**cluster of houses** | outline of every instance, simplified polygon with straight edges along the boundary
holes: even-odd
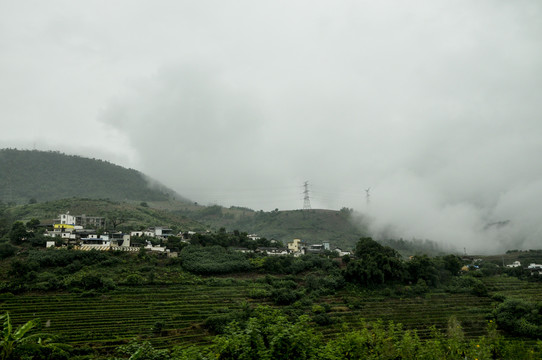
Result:
[[[539,275],[542,275],[542,264],[541,264],[532,263],[528,265],[526,269],[530,271],[532,275],[536,273]],[[505,266],[509,268],[514,268],[521,267],[521,262],[519,261],[515,261],[511,264]]]
[[[240,252],[249,253],[253,252],[256,253],[264,253],[273,256],[280,256],[291,255],[298,256],[311,253],[316,254],[328,251],[333,251],[339,254],[339,256],[350,255],[351,253],[336,247],[331,248],[329,242],[324,242],[321,244],[308,244],[307,242],[300,239],[295,239],[292,241],[287,243],[287,248],[273,247],[259,247],[254,250],[251,250],[247,248],[235,248],[233,249]],[[252,239],[252,237],[257,235],[249,235],[248,237]]]
[[[176,234],[172,229],[165,227],[151,227],[145,230],[133,231],[128,234],[120,232],[108,233],[103,231],[106,226],[106,219],[102,217],[97,217],[82,215],[70,215],[68,211],[66,214],[60,214],[58,219],[54,220],[53,228],[46,231],[44,235],[53,238],[45,244],[49,247],[55,247],[59,238],[63,245],[72,245],[75,249],[84,250],[106,250],[139,251],[140,247],[132,246],[131,241],[132,237],[146,237],[158,239],[166,243],[169,236],[180,236],[183,242],[189,243],[190,237],[196,233],[192,231]],[[331,248],[328,242],[310,245],[301,239],[295,239],[287,244],[287,248],[277,247],[258,247],[255,251],[247,248],[233,248],[233,250],[247,253],[251,252],[262,253],[273,256],[293,255],[298,256],[309,253],[322,253],[326,251],[334,251],[343,256],[351,253],[338,248]],[[168,256],[175,257],[176,253],[172,252],[164,246],[153,245],[150,241],[146,241],[145,249],[168,254]],[[255,241],[261,238],[256,234],[248,234],[248,238]]]
[[[130,234],[125,234],[121,232],[109,233],[99,231],[104,229],[106,224],[105,218],[82,215],[71,215],[68,213],[59,215],[59,219],[54,220],[54,224],[52,230],[45,231],[45,235],[53,239],[46,242],[46,247],[55,247],[57,237],[62,240],[63,245],[73,245],[75,249],[84,250],[109,250],[132,251],[140,251],[139,247],[131,246],[131,237],[144,235],[163,239],[170,235],[171,229],[161,228],[150,228],[143,232],[133,232]],[[164,246],[155,246],[147,242],[145,248],[152,251],[169,252]]]

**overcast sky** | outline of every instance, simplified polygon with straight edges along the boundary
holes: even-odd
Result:
[[[142,171],[185,196],[203,204],[239,205],[257,209],[294,209],[303,207],[303,182],[308,180],[311,207],[337,209],[352,207],[367,216],[375,235],[428,238],[470,250],[542,247],[542,176],[542,98],[542,2],[527,0],[508,1],[436,0],[414,1],[261,1],[247,0],[225,1],[14,1],[0,0],[0,147],[51,150],[99,158]],[[508,220],[508,224],[500,227],[487,224]]]

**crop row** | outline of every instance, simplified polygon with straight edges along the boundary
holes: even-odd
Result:
[[[421,338],[429,335],[429,327],[433,325],[441,329],[445,329],[450,316],[455,316],[462,324],[467,337],[474,337],[485,333],[486,315],[491,309],[491,300],[487,298],[480,298],[475,296],[463,294],[449,294],[442,296],[436,296],[426,299],[422,298],[400,299],[383,299],[379,302],[369,301],[362,299],[354,299],[346,297],[343,303],[337,302],[337,298],[331,299],[328,303],[333,307],[329,315],[337,322],[345,323],[354,328],[359,325],[361,319],[372,321],[380,319],[385,322],[392,321],[403,324],[407,329],[416,329]],[[332,335],[337,332],[338,328],[334,329],[325,329],[326,334]]]
[[[10,311],[14,322],[18,324],[33,318],[41,318],[44,331],[60,335],[68,344],[84,344],[106,348],[139,336],[148,337],[160,346],[168,346],[175,343],[204,343],[206,334],[201,328],[200,324],[217,309],[223,308],[234,309],[239,307],[241,302],[247,298],[248,286],[234,286],[222,287],[194,286],[174,289],[141,287],[139,293],[117,291],[106,295],[89,297],[75,294],[38,294],[0,297],[0,311]],[[153,328],[157,322],[161,322],[162,330],[154,333]]]

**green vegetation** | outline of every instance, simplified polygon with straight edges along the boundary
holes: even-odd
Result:
[[[540,298],[542,282],[524,280],[491,270],[494,264],[482,265],[479,270],[461,274],[462,261],[454,255],[437,257],[415,256],[408,260],[402,259],[396,251],[369,238],[362,238],[357,244],[354,258],[334,258],[332,253],[299,256],[269,256],[236,252],[215,244],[182,246],[178,258],[168,258],[143,251],[139,253],[36,249],[26,242],[13,246],[19,254],[6,255],[0,266],[0,312],[9,311],[15,324],[24,324],[39,317],[46,323],[47,332],[58,338],[44,342],[49,348],[21,346],[27,354],[41,353],[42,358],[52,358],[52,344],[65,344],[58,358],[147,358],[162,359],[245,358],[249,359],[284,358],[317,359],[368,358],[475,358],[508,358],[512,353],[527,359],[540,357],[541,344],[534,342],[541,337]],[[206,240],[234,242],[238,235],[220,231]],[[30,221],[25,231],[37,225]]]
[[[73,214],[89,214],[106,217],[113,229],[122,231],[133,226],[154,226],[167,224],[175,229],[210,230],[223,228],[230,232],[234,230],[249,233],[256,233],[270,240],[277,240],[284,244],[297,237],[314,244],[326,241],[344,250],[352,249],[358,239],[368,235],[363,219],[353,219],[353,210],[345,208],[338,211],[327,210],[257,211],[241,207],[200,206],[183,198],[169,189],[151,182],[138,171],[121,167],[104,161],[52,152],[2,149],[0,153],[0,238],[8,231],[13,220],[28,220],[35,218],[45,223],[49,222],[62,212],[69,211]],[[403,255],[426,254],[435,255],[441,251],[435,243],[424,241],[387,240],[384,244],[393,247]]]
[[[4,360],[13,359],[33,358],[50,359],[68,359],[69,352],[71,351],[71,346],[56,342],[55,338],[49,335],[41,333],[30,333],[41,326],[39,319],[32,319],[14,329],[9,312],[4,313],[6,314],[0,316],[0,321],[4,321],[0,339],[0,359]]]
[[[152,226],[171,224],[171,227],[176,231],[185,230],[205,230],[204,226],[195,221],[169,211],[148,207],[143,207],[138,204],[133,203],[99,199],[74,199],[64,199],[44,202],[30,205],[4,206],[3,214],[8,219],[8,223],[14,219],[24,222],[32,221],[33,218],[44,224],[51,224],[54,219],[58,218],[59,214],[68,211],[72,214],[91,214],[95,216],[105,217],[108,224],[111,230],[120,231],[136,230]],[[4,233],[11,230],[11,225],[8,230],[4,230]],[[0,204],[0,212],[2,208],[2,204]]]
[[[540,262],[542,251],[512,252],[501,257],[489,257],[475,264],[453,255],[427,256],[421,251],[426,247],[434,254],[436,250],[431,243],[394,240],[379,242],[359,235],[354,243],[349,237],[356,232],[346,227],[344,238],[339,228],[349,222],[350,211],[328,211],[256,212],[242,208],[202,207],[171,200],[126,202],[90,199],[62,199],[21,205],[0,204],[0,312],[5,313],[2,346],[4,358],[67,359],[115,358],[148,359],[377,359],[540,358],[542,349],[542,276],[520,268],[507,269],[497,265],[519,259]],[[126,231],[161,224],[176,230],[204,230],[209,223],[220,230],[192,235],[190,246],[174,235],[168,239],[168,247],[178,252],[177,259],[142,250],[134,253],[116,251],[102,252],[44,248],[43,226],[66,210],[107,217],[111,229]],[[264,253],[242,253],[234,249],[275,245],[267,237],[250,241],[243,230],[226,231],[233,224],[245,224],[252,233],[257,225],[271,234],[277,229],[298,228],[285,241],[299,234],[332,233],[354,246],[354,255],[340,258],[333,252],[295,256],[268,256]],[[142,237],[133,239],[134,244],[156,239]],[[44,329],[55,336],[33,334]],[[470,265],[470,271],[462,271],[463,265]],[[315,238],[299,236],[313,242]]]
[[[144,175],[135,170],[125,168],[100,160],[67,155],[56,152],[28,151],[9,149],[1,149],[0,154],[0,200],[7,203],[29,204],[78,196],[99,199],[151,201],[165,200],[176,196],[173,191],[159,185],[151,187]]]
[[[174,212],[209,225],[217,229],[222,227],[229,231],[237,230],[252,233],[256,233],[265,238],[277,240],[285,244],[295,238],[303,239],[313,243],[329,242],[334,246],[350,249],[358,239],[366,234],[366,230],[356,226],[352,220],[350,212],[327,210],[302,210],[280,211],[276,210],[268,212],[233,207],[228,209],[217,206],[212,206],[207,208],[197,209],[179,209]]]
[[[246,271],[251,269],[250,263],[245,255],[241,253],[232,251],[220,246],[198,247],[200,246],[190,246],[183,249],[180,255],[180,258],[183,268],[193,273],[205,275],[220,274],[227,274]]]

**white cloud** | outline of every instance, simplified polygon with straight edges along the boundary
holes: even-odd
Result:
[[[352,207],[365,210],[364,189],[371,187],[374,231],[395,228],[398,236],[424,238],[480,248],[503,248],[510,244],[534,245],[540,230],[534,215],[541,210],[535,200],[542,168],[536,157],[542,146],[540,141],[541,39],[541,4],[529,1],[414,1],[344,1],[254,2],[249,0],[230,3],[220,1],[186,2],[169,1],[81,2],[21,2],[0,4],[0,45],[4,49],[0,64],[3,130],[0,142],[25,146],[37,141],[45,147],[102,157],[143,171],[197,201],[250,206],[257,209],[296,208],[303,204],[302,181],[310,180],[313,207]],[[511,220],[507,228],[484,230],[486,222]]]

